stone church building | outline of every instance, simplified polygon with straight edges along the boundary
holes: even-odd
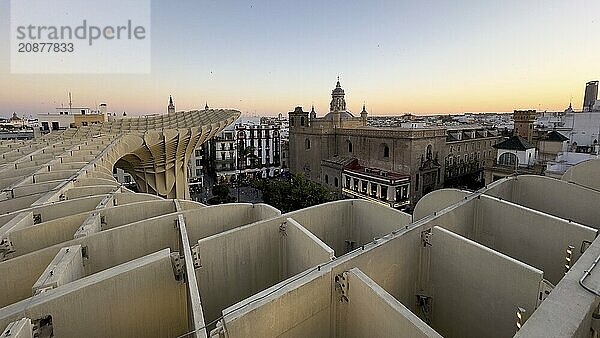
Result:
[[[344,92],[338,79],[336,86],[333,90],[329,113],[318,118],[313,106],[310,112],[306,112],[300,107],[289,113],[290,138],[289,142],[290,170],[295,173],[304,173],[308,178],[326,185],[341,196],[356,197],[372,200],[398,208],[405,208],[416,203],[419,198],[431,191],[444,187],[444,152],[447,134],[446,128],[374,128],[367,125],[367,111],[364,104],[359,116],[355,116],[347,109]]]

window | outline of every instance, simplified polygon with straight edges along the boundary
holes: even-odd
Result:
[[[197,159],[196,162],[196,166],[200,166],[201,164],[199,159]]]
[[[339,186],[339,181],[337,177],[335,177],[334,180],[334,186],[337,187]]]
[[[388,145],[384,143],[380,146],[381,155],[383,159],[388,159],[390,155],[390,150]]]
[[[221,159],[224,160],[225,160],[226,154],[225,153],[221,153]]]
[[[371,196],[373,197],[377,197],[377,193],[378,185],[375,183],[371,183]]]
[[[201,170],[200,169],[196,169],[196,176],[200,176],[201,174]]]
[[[355,178],[353,178],[353,189],[354,191],[358,191],[359,180]]]
[[[368,182],[366,180],[362,180],[362,192],[363,194],[367,194],[367,188]]]
[[[502,165],[514,166],[518,164],[518,159],[516,155],[512,153],[505,153],[499,156],[499,164]]]
[[[345,188],[350,189],[350,184],[351,180],[350,177],[346,177]]]
[[[402,201],[404,199],[403,195],[403,191],[404,187],[396,187],[395,196],[395,201]]]
[[[326,173],[324,180],[325,178],[325,183],[328,184],[329,183],[329,179],[327,174]]]
[[[385,201],[389,198],[387,198],[388,191],[388,187],[383,185],[381,187],[381,199]]]
[[[432,146],[430,145],[428,145],[426,151],[426,159],[428,159],[428,160],[432,159]]]
[[[195,155],[196,157],[200,157],[201,155],[201,151],[199,150],[195,150]]]
[[[304,126],[305,120],[305,118],[303,117],[301,117],[301,126]]]
[[[307,138],[305,141],[305,149],[307,150],[311,148],[311,143],[309,139]]]
[[[353,145],[351,141],[347,141],[347,144],[348,152],[351,153],[353,152]]]

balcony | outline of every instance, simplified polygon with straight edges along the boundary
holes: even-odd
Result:
[[[484,163],[483,163],[478,160],[469,160],[469,161],[457,164],[452,164],[446,165],[445,170],[445,178],[452,178],[469,175],[482,171],[484,167]]]

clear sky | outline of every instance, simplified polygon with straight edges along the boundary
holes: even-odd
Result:
[[[326,112],[336,77],[340,76],[350,111],[359,111],[364,100],[372,114],[433,113],[487,111],[509,111],[522,108],[549,110],[566,109],[572,96],[574,107],[580,110],[585,82],[600,78],[600,0],[544,0],[364,1],[244,1],[152,0],[152,73],[144,75],[10,75],[9,48],[9,1],[1,0],[0,6],[0,114],[46,111],[67,102],[67,92],[72,91],[75,105],[91,106],[107,101],[110,111],[165,112],[169,94],[173,94],[178,109],[203,108],[206,100],[211,107],[226,107],[259,114],[286,113],[298,104],[308,109],[313,102],[320,116]]]

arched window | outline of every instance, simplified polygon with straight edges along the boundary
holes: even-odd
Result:
[[[311,148],[311,143],[309,139],[307,139],[309,138],[305,139],[305,149],[307,150]]]
[[[337,177],[335,177],[334,180],[334,186],[337,187],[339,186],[339,181]]]
[[[301,126],[304,126],[305,121],[304,117],[301,117]]]
[[[326,173],[325,178],[325,183],[328,184],[329,182],[328,176]]]
[[[349,153],[352,153],[353,151],[353,146],[352,142],[348,140],[347,142],[346,140],[347,144],[347,148]]]
[[[427,146],[426,155],[426,159],[432,159],[432,146],[430,145]]]
[[[512,153],[503,153],[499,158],[499,164],[501,165],[514,166],[518,164],[518,159],[516,155]]]
[[[384,143],[384,144],[381,145],[382,152],[382,156],[384,159],[388,159],[390,156],[390,149],[388,145]]]

